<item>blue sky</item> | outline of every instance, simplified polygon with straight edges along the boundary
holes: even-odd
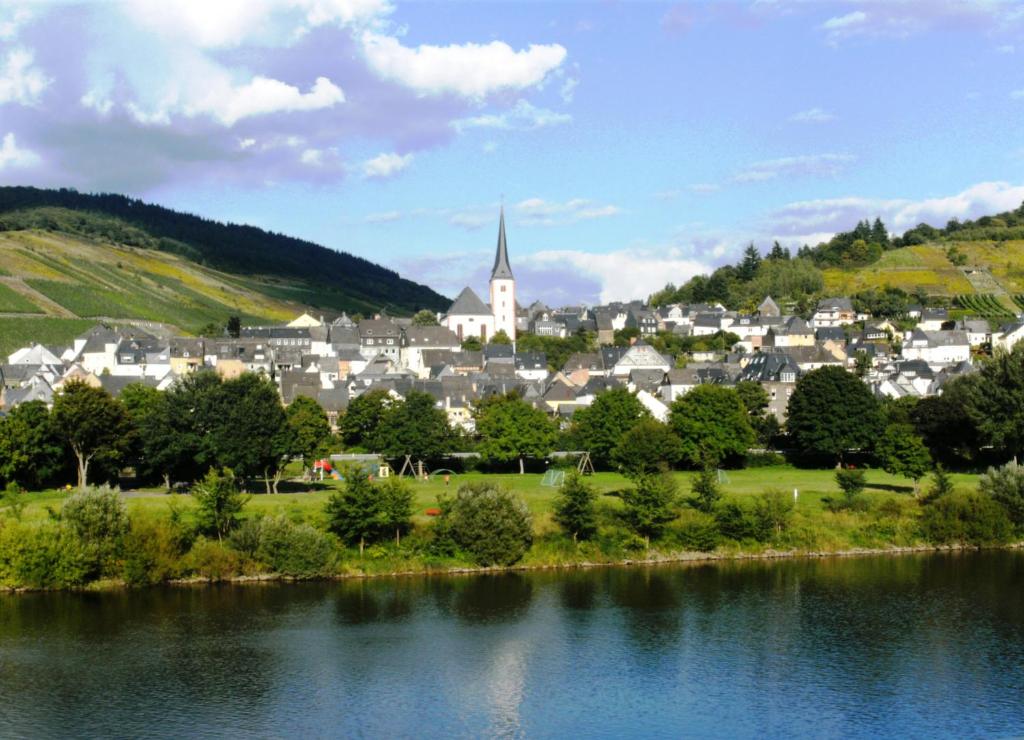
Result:
[[[123,192],[209,217],[255,224],[365,256],[454,296],[465,283],[482,290],[493,254],[498,206],[505,202],[511,258],[523,299],[561,303],[642,297],[664,284],[733,260],[748,242],[815,243],[863,218],[880,215],[894,231],[1017,207],[1024,197],[1024,5],[1010,2],[795,2],[781,0],[746,3],[404,3],[385,0],[184,0],[2,4],[0,8],[0,182]]]

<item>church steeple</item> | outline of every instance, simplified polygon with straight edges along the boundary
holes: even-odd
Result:
[[[503,207],[502,205],[500,216],[499,230],[496,254],[494,265],[491,276],[491,280],[500,279],[514,279],[508,260]]]

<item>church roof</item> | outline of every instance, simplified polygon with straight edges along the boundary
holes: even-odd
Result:
[[[472,316],[491,315],[491,310],[477,295],[471,288],[466,287],[455,300],[447,312],[448,316]]]
[[[504,216],[502,207],[500,218],[498,240],[494,266],[492,270],[491,279],[514,279],[508,260]]]

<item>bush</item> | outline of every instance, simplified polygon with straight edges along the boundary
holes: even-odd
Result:
[[[696,509],[705,513],[712,513],[716,504],[721,500],[722,494],[718,484],[717,471],[709,466],[704,466],[693,479],[691,485],[693,496],[689,500],[690,505]]]
[[[305,578],[327,575],[333,571],[336,555],[335,543],[330,536],[308,524],[295,524],[283,516],[260,520],[258,546],[255,553],[257,559],[279,574],[297,578]]]
[[[783,455],[776,452],[767,451],[765,452],[752,452],[747,454],[744,461],[744,468],[754,468],[769,467],[785,465],[787,461]]]
[[[182,571],[181,552],[178,533],[164,522],[134,521],[124,541],[123,578],[129,585],[150,585],[164,582],[180,576]]]
[[[570,470],[554,501],[554,519],[562,529],[572,536],[573,542],[590,539],[597,531],[596,510],[595,504],[597,493],[576,470]]]
[[[1012,525],[1005,510],[990,496],[977,492],[951,493],[924,506],[921,523],[922,533],[927,540],[936,544],[963,544],[979,546],[1005,544],[1012,536]]]
[[[710,552],[717,548],[720,536],[716,520],[710,516],[695,512],[682,523],[673,533],[676,541],[684,548],[691,551]]]
[[[239,554],[219,541],[198,537],[185,559],[185,564],[189,571],[210,581],[221,581],[241,573],[242,560]]]
[[[229,469],[218,470],[210,469],[204,479],[195,485],[192,492],[198,508],[196,518],[202,531],[207,534],[215,534],[220,541],[237,524],[237,516],[250,498],[240,493],[233,472]]]
[[[1009,519],[1018,531],[1024,527],[1024,468],[1018,466],[1014,461],[999,468],[991,468],[979,479],[979,491],[990,497],[1004,509]]]
[[[794,506],[792,498],[782,491],[771,490],[765,492],[755,499],[754,506],[754,516],[758,526],[758,539],[766,542],[781,535],[788,527],[792,517]]]
[[[441,530],[443,535],[450,538],[457,547],[469,554],[476,563],[483,566],[498,565],[511,565],[517,562],[526,554],[532,543],[532,517],[525,503],[507,490],[485,483],[461,485],[454,499],[442,503]]]
[[[862,469],[848,468],[839,468],[835,474],[836,482],[842,492],[842,496],[838,498],[832,497],[825,497],[821,500],[832,513],[847,510],[866,510],[869,506],[860,496],[866,486],[865,474]]]
[[[39,526],[18,524],[0,527],[0,583],[8,587],[37,589],[46,588],[65,588],[79,586],[87,582],[93,567],[90,559],[83,550],[80,540],[61,528],[50,525]]]
[[[124,539],[129,530],[130,524],[124,504],[116,490],[104,486],[99,488],[89,488],[68,498],[61,509],[60,518],[70,533],[81,542],[83,550],[91,562],[94,573],[98,575],[111,572],[115,561],[120,556]]]
[[[739,542],[746,540],[757,540],[760,529],[759,524],[752,511],[735,501],[727,501],[718,505],[714,511],[714,518],[717,524],[720,535],[725,538]]]
[[[644,475],[637,477],[635,485],[620,493],[624,506],[623,516],[630,529],[645,540],[649,547],[650,540],[659,537],[669,522],[676,518],[679,495],[677,485],[671,474],[664,473],[656,475]]]

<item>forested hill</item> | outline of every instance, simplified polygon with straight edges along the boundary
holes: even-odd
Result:
[[[392,313],[411,313],[423,308],[443,311],[451,302],[428,287],[400,277],[397,272],[344,252],[339,252],[307,241],[245,225],[223,223],[180,212],[116,194],[84,194],[68,189],[41,189],[29,187],[0,187],[0,231],[44,230],[127,246],[171,252],[199,264],[229,273],[283,282],[280,296],[319,309],[349,310],[385,309]]]

